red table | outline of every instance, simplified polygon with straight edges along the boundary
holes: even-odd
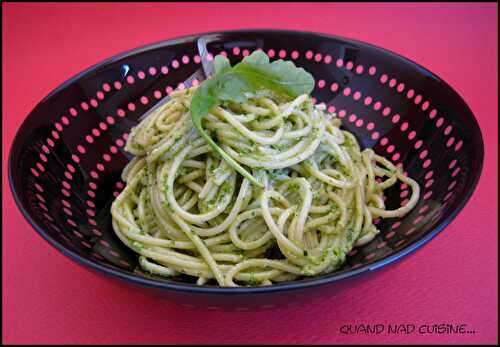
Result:
[[[20,4],[3,4],[3,77],[3,232],[2,236],[3,302],[3,335],[5,343],[498,343],[498,194],[497,148],[498,144],[498,8],[497,4],[254,4]],[[477,189],[465,208],[447,229],[422,249],[367,281],[358,281],[355,286],[323,302],[251,312],[223,312],[182,308],[133,291],[124,290],[114,283],[86,271],[48,245],[26,222],[15,205],[7,183],[7,155],[14,135],[24,118],[39,100],[65,80],[93,64],[131,48],[161,40],[194,33],[239,28],[285,28],[329,33],[370,42],[401,54],[423,65],[447,81],[469,104],[479,121],[485,141],[485,161],[483,173]],[[438,324],[466,324],[475,334],[356,334],[341,334],[342,325],[359,323]]]

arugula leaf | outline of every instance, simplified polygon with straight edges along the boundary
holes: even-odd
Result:
[[[218,105],[223,101],[245,102],[247,98],[245,93],[252,93],[264,89],[268,89],[287,99],[291,99],[303,94],[309,94],[314,87],[314,78],[302,68],[298,68],[290,61],[278,60],[270,63],[267,55],[261,51],[256,51],[231,68],[228,58],[216,56],[214,62],[216,74],[202,83],[194,93],[191,103],[191,112],[193,123],[201,136],[205,138],[214,151],[220,155],[233,168],[256,185],[263,186],[253,176],[226,153],[213,141],[203,129],[201,123],[202,118],[214,107]]]
[[[248,98],[243,94],[253,89],[247,80],[243,79],[237,74],[232,71],[228,71],[223,73],[217,77],[216,83],[217,97],[220,100],[240,102],[245,102]]]
[[[215,74],[216,74],[223,70],[227,68],[230,68],[230,63],[228,59],[220,55],[217,55],[214,60],[214,62]]]
[[[251,55],[244,58],[241,62],[230,68],[230,64],[228,59],[222,56],[216,56],[214,61],[217,81],[215,87],[218,96],[221,97],[221,92],[225,92],[223,100],[229,100],[240,102],[245,96],[241,93],[248,92],[253,92],[263,89],[268,89],[287,98],[293,98],[303,94],[309,94],[314,87],[314,80],[312,76],[302,68],[297,68],[292,61],[288,61],[278,60],[270,63],[268,56],[261,51],[255,51]]]
[[[277,60],[271,63],[267,55],[261,51],[256,51],[251,55],[244,58],[242,62],[232,68],[246,79],[255,90],[266,88],[284,96],[295,97],[305,94],[309,94],[314,89],[314,80],[312,76],[302,68],[298,68],[290,61]]]

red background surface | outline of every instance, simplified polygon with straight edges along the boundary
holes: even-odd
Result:
[[[75,4],[42,5],[22,4],[3,4],[3,129],[3,262],[3,337],[5,343],[391,343],[498,343],[498,177],[497,162],[498,131],[498,9],[497,4],[227,4]],[[397,52],[423,65],[450,83],[469,104],[479,121],[485,141],[485,165],[479,185],[466,207],[444,232],[419,251],[367,281],[358,281],[355,286],[321,303],[250,312],[223,312],[187,309],[132,291],[128,291],[78,266],[46,243],[26,222],[15,205],[6,178],[8,149],[18,127],[35,104],[62,82],[91,65],[128,49],[161,40],[194,33],[238,28],[285,28],[330,33],[366,41]],[[338,331],[342,325],[361,323],[466,324],[476,334],[408,335],[343,335]]]

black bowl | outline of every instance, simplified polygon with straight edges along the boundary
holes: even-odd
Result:
[[[229,306],[242,309],[310,298],[319,294],[329,295],[340,280],[383,267],[419,248],[449,224],[469,199],[479,179],[483,161],[483,143],[480,129],[469,107],[451,87],[428,70],[394,53],[362,42],[315,33],[267,30],[249,30],[196,35],[162,42],[127,52],[92,67],[65,82],[40,102],[24,121],[14,140],[9,159],[9,178],[14,197],[23,214],[41,236],[65,255],[89,268],[140,287],[153,289],[167,299],[188,305]],[[312,96],[337,112],[344,121],[344,127],[355,134],[362,146],[371,148],[403,167],[423,188],[417,207],[403,218],[382,220],[378,225],[382,232],[372,242],[352,252],[341,270],[324,276],[262,287],[221,288],[212,286],[200,286],[175,279],[161,278],[142,272],[137,264],[137,255],[120,242],[111,227],[110,204],[123,186],[119,175],[131,156],[122,150],[127,134],[142,114],[199,68],[200,62],[196,42],[201,35],[207,38],[209,51],[213,56],[224,51],[233,64],[255,49],[261,48],[273,59],[290,59],[313,74],[317,84]],[[404,202],[409,192],[404,184],[387,190],[387,203],[390,208]]]

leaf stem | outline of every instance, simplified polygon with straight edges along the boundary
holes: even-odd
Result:
[[[233,168],[246,178],[253,184],[260,187],[264,186],[259,182],[246,170],[241,166],[221,148],[216,144],[204,130],[201,124],[201,120],[193,122],[196,128],[200,134],[208,143],[213,149],[216,152]]]

